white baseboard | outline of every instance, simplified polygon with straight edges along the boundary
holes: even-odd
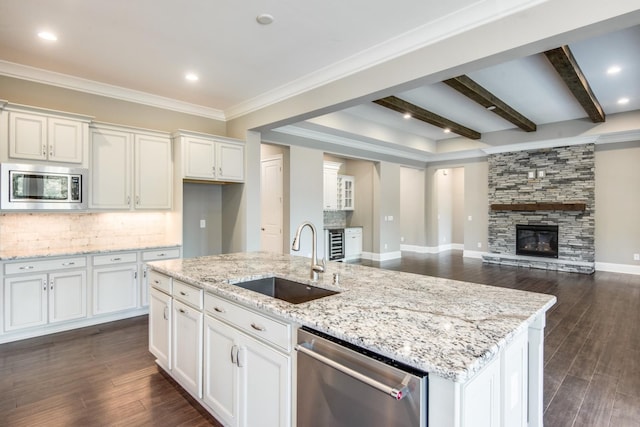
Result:
[[[609,272],[629,274],[640,275],[640,266],[636,265],[620,264],[610,263],[596,262],[595,267],[596,271],[604,271]]]
[[[374,261],[386,261],[401,258],[401,251],[395,251],[393,252],[379,253],[363,252],[361,258]]]
[[[469,258],[482,259],[482,255],[486,253],[481,251],[476,251],[464,250],[463,255],[464,258]]]
[[[442,252],[453,250],[464,250],[464,244],[446,244],[433,247],[426,246],[410,245],[400,245],[401,251],[413,252],[423,254],[436,254]]]

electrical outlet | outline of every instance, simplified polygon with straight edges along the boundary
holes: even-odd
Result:
[[[482,248],[482,243],[480,242],[478,242],[477,245],[478,248]]]
[[[404,237],[400,237],[400,242],[404,242],[405,240],[405,238]]]
[[[640,254],[637,253],[633,255],[634,262],[635,261],[640,261]]]
[[[200,221],[200,228],[206,228],[206,220],[202,219]]]
[[[388,247],[388,246],[385,242],[384,247],[385,251]]]

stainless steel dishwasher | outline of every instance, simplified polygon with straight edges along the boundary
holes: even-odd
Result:
[[[361,426],[376,427],[427,426],[428,377],[426,373],[314,330],[304,327],[298,330],[297,359],[297,427],[357,427]]]

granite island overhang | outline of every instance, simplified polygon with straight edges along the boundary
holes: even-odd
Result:
[[[277,277],[309,283],[309,258],[253,252],[153,262],[148,264],[152,269],[230,300],[298,325],[304,325],[428,372],[430,376],[430,390],[439,381],[449,382],[454,395],[459,385],[470,381],[499,355],[516,337],[528,335],[528,342],[529,412],[534,411],[532,425],[536,425],[535,419],[542,407],[542,347],[545,313],[556,301],[555,296],[335,262],[328,262],[326,271],[314,286],[340,291],[338,294],[295,305],[232,285],[236,283],[266,277]],[[333,282],[334,274],[338,274],[339,280],[337,287]]]

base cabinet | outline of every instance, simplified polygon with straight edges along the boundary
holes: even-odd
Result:
[[[166,370],[172,369],[171,346],[172,304],[172,297],[154,288],[149,291],[149,350],[156,358],[157,363]]]
[[[291,368],[290,357],[220,321],[209,316],[205,316],[204,371],[204,387],[203,400],[227,426],[290,426],[290,374]]]
[[[124,265],[102,268],[93,270],[93,315],[99,315],[133,309],[137,308],[137,264]]]
[[[185,389],[198,398],[202,398],[202,331],[203,317],[202,312],[174,299],[173,304],[172,327],[172,373],[174,377]]]

